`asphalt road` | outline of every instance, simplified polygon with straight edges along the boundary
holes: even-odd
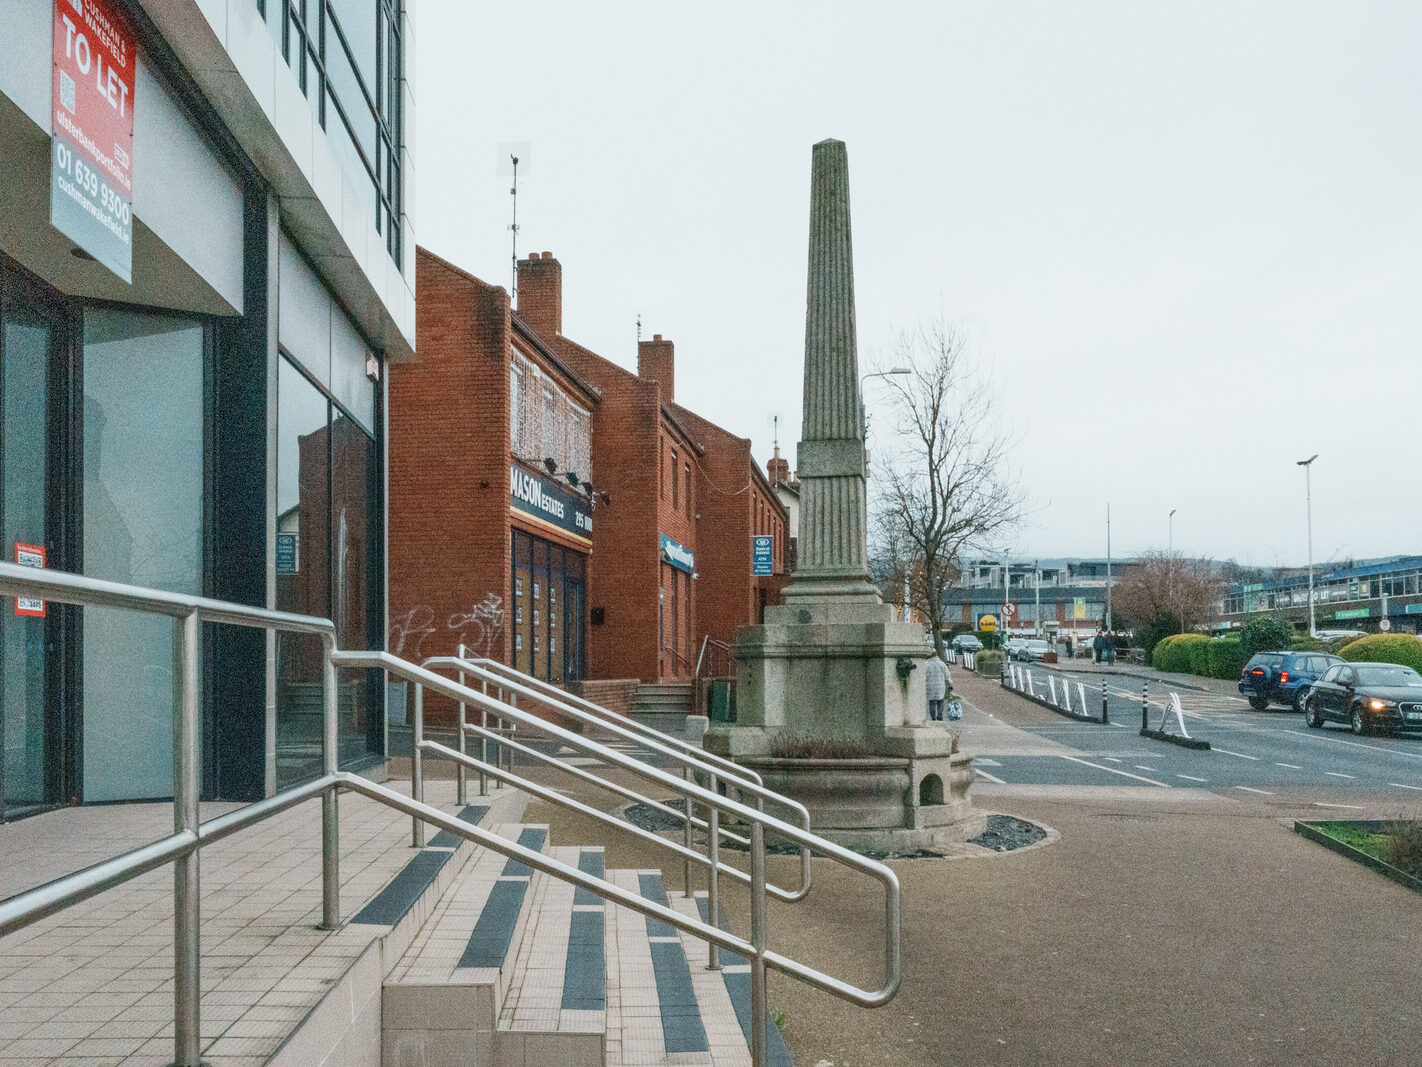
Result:
[[[1141,691],[1127,679],[1106,680],[1110,725],[1077,722],[1049,713],[1038,721],[1013,723],[1037,736],[1069,747],[1070,751],[1051,755],[987,756],[974,760],[980,774],[989,781],[1016,784],[1059,785],[1126,785],[1204,789],[1232,795],[1277,796],[1343,812],[1377,807],[1380,802],[1393,802],[1400,810],[1422,808],[1422,735],[1354,737],[1342,724],[1325,724],[1322,729],[1308,729],[1301,715],[1282,708],[1255,712],[1242,697],[1218,692],[1179,692],[1188,734],[1210,741],[1210,751],[1196,751],[1141,737]],[[1102,678],[1070,676],[1072,708],[1080,708],[1082,684],[1090,713],[1100,714]],[[1053,691],[1045,678],[1052,677],[1060,704],[1063,674],[1033,667],[1033,687],[1040,696]],[[1150,694],[1150,725],[1158,727],[1169,703],[1169,692],[1158,689]]]

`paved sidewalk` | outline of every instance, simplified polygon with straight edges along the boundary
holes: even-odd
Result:
[[[889,1006],[866,1012],[773,972],[770,1005],[784,1014],[784,1033],[796,1063],[809,1067],[822,1060],[849,1067],[970,1064],[1353,1064],[1422,1062],[1422,954],[1422,903],[1416,895],[1297,836],[1281,807],[1225,798],[1195,788],[980,786],[973,791],[981,806],[1031,819],[1061,832],[1058,842],[1004,855],[892,862],[903,886],[903,989]],[[880,976],[882,898],[875,884],[827,862],[816,863],[812,893],[800,905],[771,905],[768,926],[774,949],[870,987]],[[1053,748],[1033,727],[1063,724],[1061,717],[1002,692],[994,681],[956,676],[959,690],[971,705],[962,727],[963,744],[1029,753]],[[552,822],[554,842],[607,840],[609,866],[662,866],[669,893],[681,889],[681,864],[543,804],[528,813]],[[746,932],[747,899],[738,886],[722,881],[722,898],[733,928]],[[771,856],[771,877],[794,881],[793,859]]]
[[[366,949],[381,928],[352,924],[330,933],[318,929],[321,913],[321,805],[313,799],[201,850],[201,1025],[204,1061],[216,1067],[254,1067],[265,1062],[285,1037]],[[173,1061],[173,874],[166,865],[0,939],[0,1067],[54,1064],[70,1067],[160,1067]],[[0,885],[10,892],[172,832],[172,804],[166,803],[64,809],[0,827]],[[341,904],[347,920],[411,859],[408,817],[354,793],[341,796]],[[428,786],[429,801],[453,813],[453,784],[435,781]],[[204,820],[231,805],[203,805]]]
[[[1066,661],[1055,666],[1060,671],[1065,672],[1135,678],[1149,682],[1154,686],[1164,686],[1239,697],[1236,679],[1205,678],[1197,675],[1158,671],[1151,667],[1120,662],[1108,665],[1100,665],[1086,659]]]

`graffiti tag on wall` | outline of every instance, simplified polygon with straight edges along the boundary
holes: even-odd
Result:
[[[458,645],[463,644],[474,657],[493,657],[494,644],[502,629],[505,618],[502,597],[491,593],[468,610],[452,613],[440,626],[431,607],[424,605],[413,608],[392,620],[387,646],[393,654],[418,660],[437,652],[452,651]],[[425,647],[430,638],[436,635],[435,647],[447,644],[449,648]]]

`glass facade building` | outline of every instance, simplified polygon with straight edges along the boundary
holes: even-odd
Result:
[[[340,648],[381,648],[385,631],[385,372],[390,360],[414,353],[414,297],[406,256],[413,228],[400,192],[411,168],[402,133],[413,97],[403,53],[410,17],[401,3],[335,0],[224,6],[215,20],[194,0],[154,5],[108,0],[132,39],[132,271],[126,280],[51,223],[48,192],[54,119],[51,4],[19,4],[0,45],[0,378],[0,550],[6,560],[150,588],[332,618]],[[157,799],[173,795],[173,640],[170,620],[134,612],[7,600],[0,608],[0,820],[66,804]],[[320,646],[207,623],[202,630],[202,783],[207,798],[251,800],[315,773],[319,764]],[[347,769],[373,766],[385,756],[385,693],[378,672],[342,672],[338,680],[340,760]]]

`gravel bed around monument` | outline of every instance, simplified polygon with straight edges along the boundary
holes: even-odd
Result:
[[[1047,838],[1047,831],[1039,825],[1007,815],[993,814],[988,816],[987,827],[982,834],[970,839],[967,843],[1001,853],[1032,845]],[[618,815],[642,829],[662,834],[682,829],[682,820],[644,803],[634,803],[618,809]],[[875,860],[900,859],[945,858],[947,853],[924,849],[902,852],[883,852],[875,850],[856,849],[860,854]],[[765,850],[772,854],[795,854],[799,849],[791,843],[768,837]],[[664,802],[666,806],[679,812],[684,810],[684,799],[674,798]],[[723,842],[721,848],[736,851],[744,851],[744,847],[732,842]]]
[[[987,827],[983,833],[976,837],[969,839],[969,843],[979,845],[997,852],[1009,851],[1027,846],[1042,840],[1046,837],[1046,831],[1036,824],[1007,815],[995,814],[989,816]]]

